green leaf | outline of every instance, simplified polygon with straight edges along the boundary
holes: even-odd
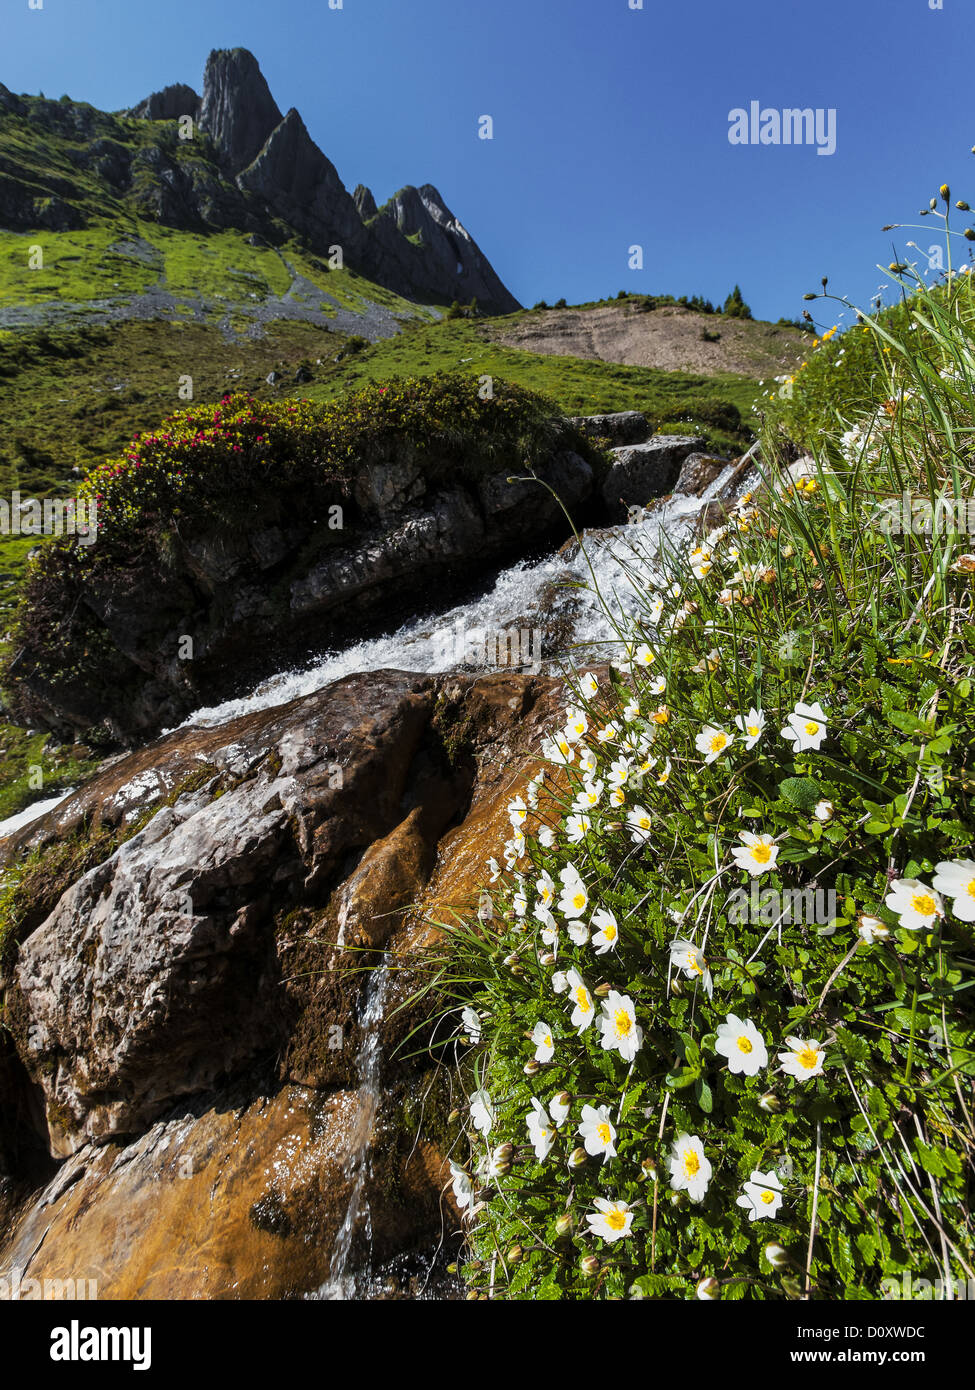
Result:
[[[778,791],[781,798],[800,810],[810,811],[822,797],[822,791],[819,783],[808,777],[794,777],[786,779],[778,785]]]

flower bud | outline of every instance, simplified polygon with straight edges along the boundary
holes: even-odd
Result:
[[[547,952],[539,958],[541,966],[550,966],[554,964],[556,960],[556,955],[551,952]]]
[[[929,209],[933,211],[937,206],[937,198],[931,198],[929,202]]]
[[[453,1109],[448,1116],[448,1124],[455,1124],[461,1117],[461,1112],[457,1109]]]
[[[557,1235],[561,1238],[565,1238],[572,1235],[576,1227],[576,1222],[571,1212],[564,1212],[558,1218],[556,1222],[556,1229]]]
[[[947,184],[943,184],[940,188],[940,195],[947,205],[950,199],[950,189]]]
[[[457,1274],[458,1270],[458,1266],[456,1262],[448,1265],[446,1271],[447,1273],[452,1274]]]
[[[574,1169],[582,1166],[587,1162],[588,1156],[585,1149],[581,1146],[575,1148],[569,1156],[567,1162],[569,1169]]]
[[[594,988],[593,995],[596,997],[604,998],[608,995],[612,987],[609,983],[603,982]]]
[[[522,1258],[524,1253],[523,1248],[520,1244],[515,1244],[508,1250],[506,1258],[507,1263],[513,1265],[518,1263]]]
[[[807,293],[803,295],[803,299],[809,301],[816,299],[818,295],[814,293]]]
[[[641,1171],[639,1177],[639,1181],[655,1181],[658,1175],[657,1162],[653,1157],[648,1157],[643,1160],[641,1164]]]
[[[562,1107],[566,1107],[570,1105],[572,1099],[571,1095],[568,1091],[563,1090],[554,1097],[554,1103]]]
[[[712,1276],[704,1279],[698,1283],[696,1291],[697,1298],[703,1300],[712,1301],[720,1298],[721,1290],[721,1286],[718,1280]]]
[[[760,1108],[769,1113],[779,1113],[782,1108],[782,1103],[779,1097],[773,1092],[768,1092],[763,1094],[759,1101]]]
[[[814,814],[817,820],[822,822],[826,822],[832,819],[835,809],[834,804],[828,800],[821,800],[816,805],[814,809]]]
[[[790,1263],[790,1259],[787,1252],[781,1245],[774,1243],[768,1243],[765,1248],[765,1255],[773,1269],[780,1270],[786,1268]]]
[[[957,209],[963,211],[967,211],[971,210],[969,205],[966,201],[962,200],[958,200],[955,205]]]
[[[580,1262],[581,1273],[588,1278],[594,1277],[598,1274],[600,1267],[600,1262],[597,1256],[593,1254],[583,1256]]]
[[[523,1070],[524,1074],[530,1077],[536,1075],[541,1069],[541,1065],[536,1059],[532,1059],[524,1065]]]
[[[970,241],[975,240],[975,229],[969,228],[964,229],[964,237]]]
[[[480,1297],[479,1293],[475,1290],[472,1290],[467,1293],[466,1297],[466,1301],[478,1301]]]

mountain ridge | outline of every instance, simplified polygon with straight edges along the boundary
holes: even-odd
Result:
[[[207,59],[202,96],[185,84],[170,84],[124,112],[104,113],[86,103],[15,95],[0,83],[0,228],[15,232],[80,230],[102,217],[134,214],[183,231],[239,230],[278,246],[297,234],[314,255],[332,257],[340,246],[342,264],[406,299],[422,303],[476,302],[483,313],[509,313],[520,307],[479,246],[431,183],[404,186],[381,207],[362,184],[351,195],[330,160],[314,141],[295,107],[282,114],[254,56],[245,49],[214,50]],[[53,137],[59,147],[54,158],[46,158]]]

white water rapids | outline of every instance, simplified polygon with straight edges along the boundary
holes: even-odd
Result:
[[[413,619],[387,635],[353,644],[341,651],[326,653],[306,668],[279,673],[260,683],[250,694],[195,711],[183,726],[216,726],[244,714],[273,707],[314,692],[347,675],[381,669],[394,669],[429,674],[461,669],[492,669],[482,654],[497,649],[497,634],[522,633],[523,652],[529,632],[542,628],[543,666],[561,658],[579,666],[609,657],[618,640],[603,605],[617,616],[634,612],[646,583],[653,577],[652,561],[665,534],[672,543],[688,532],[705,502],[722,495],[737,466],[731,463],[700,497],[677,495],[643,520],[583,536],[586,550],[568,559],[555,552],[536,562],[518,562],[500,573],[488,591],[439,615]],[[555,651],[545,637],[563,618],[568,631],[559,638]],[[602,597],[602,605],[592,587],[594,580]],[[552,585],[564,586],[552,594]]]

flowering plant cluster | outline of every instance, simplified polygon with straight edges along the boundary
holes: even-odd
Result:
[[[485,396],[476,377],[441,374],[372,384],[332,402],[299,399],[261,402],[238,392],[214,404],[199,404],[175,413],[154,430],[136,436],[122,456],[104,461],[87,476],[81,494],[98,502],[99,533],[109,541],[143,543],[156,532],[182,520],[208,526],[221,508],[234,514],[242,525],[250,516],[266,517],[271,489],[284,485],[305,488],[307,506],[314,501],[314,491],[349,479],[370,462],[419,456],[428,477],[458,466],[474,475],[488,468],[521,467],[526,459],[552,443],[556,433],[556,407],[527,391],[499,379]],[[105,547],[92,547],[93,559],[104,555]]]
[[[656,556],[635,545],[630,574],[640,596],[635,618],[622,618],[610,662],[570,679],[563,723],[542,744],[543,766],[510,800],[511,838],[488,867],[493,907],[448,933],[468,1102],[451,1158],[451,1186],[466,1229],[465,1275],[472,1297],[878,1298],[884,1277],[931,1267],[946,1282],[973,1277],[972,1171],[975,1154],[975,942],[973,578],[947,547],[891,538],[866,525],[860,500],[880,482],[863,454],[843,471],[836,422],[817,462],[773,474],[734,505],[719,525]],[[834,906],[826,921],[729,912],[729,898],[756,881],[780,896],[825,887]],[[902,458],[920,487],[923,470]]]

